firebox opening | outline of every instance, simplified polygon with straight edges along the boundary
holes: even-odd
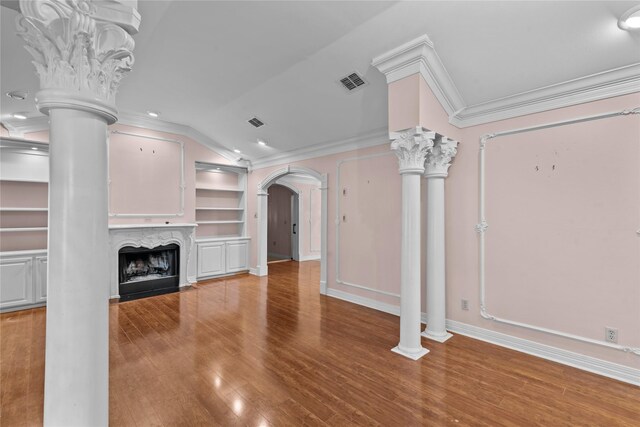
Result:
[[[121,301],[130,300],[177,291],[179,287],[179,246],[174,244],[150,248],[123,247],[119,252],[119,292]]]

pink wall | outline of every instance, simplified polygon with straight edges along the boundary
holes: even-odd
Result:
[[[169,147],[174,144],[158,142],[151,139],[112,134],[110,138],[115,140],[115,144],[110,144],[109,160],[110,164],[110,173],[113,177],[111,187],[112,212],[133,209],[137,213],[164,213],[175,212],[177,195],[175,183],[180,181],[175,163],[170,163],[171,171],[167,174],[167,168],[158,167],[157,158],[150,154],[137,158],[140,167],[133,169],[130,163],[130,155],[142,146],[145,154],[157,145]],[[228,160],[208,148],[185,136],[117,124],[108,129],[150,137],[176,140],[184,142],[184,174],[186,186],[184,196],[184,215],[179,217],[125,218],[110,217],[110,224],[161,223],[168,221],[175,223],[193,223],[195,219],[195,161],[226,164],[231,164]],[[25,139],[48,142],[48,131],[25,134]],[[141,190],[140,180],[144,180],[144,191]],[[171,193],[169,197],[158,197],[167,193]],[[169,184],[174,189],[167,191]]]
[[[399,271],[400,229],[399,216],[400,177],[398,173],[398,162],[386,143],[374,147],[294,162],[289,165],[306,167],[327,175],[328,185],[328,231],[327,235],[328,249],[328,286],[333,289],[395,305],[399,303],[398,298],[379,294],[375,291],[387,291],[399,286]],[[346,215],[348,223],[343,228],[350,238],[340,238],[340,265],[346,266],[350,281],[355,284],[370,287],[371,291],[359,289],[336,283],[336,228],[334,220],[336,216],[336,191],[341,191],[336,184],[338,167],[350,172],[340,181],[340,187],[348,186],[349,202],[340,201],[340,215]],[[248,231],[251,238],[250,265],[255,268],[257,256],[257,218],[257,199],[256,190],[259,183],[271,173],[288,165],[281,165],[254,170],[249,173],[248,216]],[[379,184],[376,192],[371,182]],[[398,232],[389,231],[395,228]]]
[[[487,220],[490,225],[486,235],[486,298],[489,312],[497,316],[600,340],[604,339],[604,326],[619,328],[619,344],[640,347],[640,242],[635,233],[640,224],[640,118],[633,116],[608,119],[495,139],[488,143],[486,151]],[[479,140],[483,134],[637,107],[640,103],[639,93],[463,129],[449,125],[446,113],[419,74],[389,85],[389,99],[399,103],[397,112],[390,115],[390,128],[401,129],[414,125],[402,117],[407,105],[401,102],[405,93],[416,88],[415,79],[420,80],[419,125],[460,140],[459,150],[446,181],[447,283],[447,318],[633,367],[640,367],[638,356],[606,348],[485,320],[479,314],[478,257],[478,238],[473,226],[478,222],[478,162]],[[462,311],[459,303],[462,298],[470,300],[470,311]],[[414,103],[415,94],[407,94],[407,99]]]
[[[291,199],[293,192],[289,189],[280,185],[274,184],[267,189],[269,194],[268,201],[268,253],[280,257],[292,257],[291,239],[292,225],[291,211],[292,203]]]

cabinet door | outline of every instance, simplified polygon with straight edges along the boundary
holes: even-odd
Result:
[[[34,299],[36,303],[46,302],[47,292],[47,256],[40,256],[35,258],[35,294]]]
[[[6,308],[30,304],[33,303],[33,285],[31,268],[32,264],[31,258],[13,258],[11,259],[5,259],[0,261],[0,308]]]
[[[238,241],[236,242],[227,242],[226,253],[226,270],[228,273],[237,271],[248,270],[248,241]]]
[[[219,243],[207,243],[198,245],[198,277],[203,277],[223,274],[226,272],[225,267],[225,245],[223,241]]]

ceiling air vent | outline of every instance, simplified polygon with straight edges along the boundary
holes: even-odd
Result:
[[[260,120],[257,118],[255,117],[247,121],[249,122],[249,123],[256,127],[256,128],[264,125],[264,123]]]
[[[340,78],[340,82],[347,90],[351,91],[357,88],[366,84],[366,81],[355,72],[341,79]]]

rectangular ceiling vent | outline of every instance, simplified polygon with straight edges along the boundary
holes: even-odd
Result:
[[[352,91],[357,88],[366,85],[367,82],[356,72],[354,72],[345,77],[341,79],[340,78],[340,82],[348,91]]]
[[[264,125],[264,123],[260,120],[257,118],[255,117],[247,121],[249,122],[249,123],[256,127],[256,128]]]

